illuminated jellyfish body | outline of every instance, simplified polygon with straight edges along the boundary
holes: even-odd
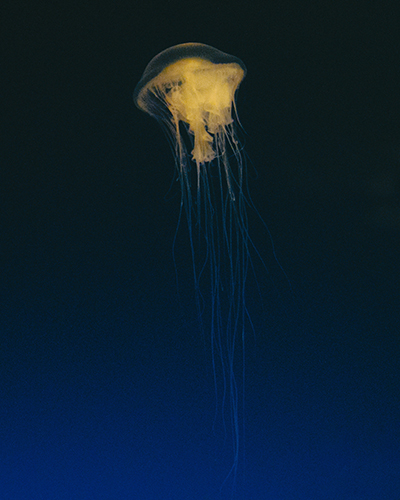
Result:
[[[186,214],[192,255],[195,288],[199,315],[204,331],[211,330],[210,342],[217,395],[217,403],[225,421],[229,422],[233,438],[233,466],[228,477],[235,478],[239,459],[239,449],[242,433],[240,424],[244,391],[244,353],[245,329],[251,328],[251,322],[247,312],[245,291],[246,279],[250,262],[248,227],[246,208],[248,204],[246,170],[235,128],[235,95],[247,69],[241,60],[207,45],[196,43],[187,43],[172,47],[158,54],[148,65],[134,92],[134,100],[138,107],[158,120],[168,133],[175,150],[177,167],[181,188],[181,210]]]

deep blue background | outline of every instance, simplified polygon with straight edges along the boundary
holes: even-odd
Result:
[[[209,353],[205,353],[196,318],[189,255],[183,231],[176,250],[181,296],[177,295],[172,245],[179,209],[179,193],[173,179],[175,165],[167,142],[155,122],[134,107],[131,94],[148,61],[163,49],[187,41],[204,42],[243,59],[249,72],[239,91],[238,108],[252,167],[250,189],[254,200],[272,235],[277,255],[288,277],[293,291],[274,260],[269,239],[256,229],[253,236],[270,272],[257,270],[265,308],[251,308],[257,335],[248,335],[245,488],[239,487],[239,497],[248,500],[396,500],[400,499],[399,350],[400,215],[399,42],[396,3],[275,1],[258,3],[119,2],[2,2],[2,118],[0,182],[0,310],[0,498],[6,500],[89,500],[219,499],[219,488],[232,461],[220,435],[212,433],[215,403]],[[249,289],[249,303],[257,304],[257,290]]]

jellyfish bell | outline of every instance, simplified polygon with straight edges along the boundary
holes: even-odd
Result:
[[[185,43],[166,49],[151,60],[144,72],[134,92],[134,101],[139,108],[166,124],[175,137],[179,151],[184,147],[179,132],[179,122],[187,124],[189,132],[193,137],[192,159],[199,164],[209,162],[221,153],[228,126],[233,123],[232,112],[236,92],[246,73],[246,67],[241,60],[207,45],[199,43]]]

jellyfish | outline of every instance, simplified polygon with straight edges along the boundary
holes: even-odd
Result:
[[[217,405],[232,436],[233,465],[226,477],[234,479],[237,473],[241,445],[244,390],[245,384],[244,360],[246,331],[252,327],[246,303],[246,280],[251,263],[250,250],[252,243],[249,236],[247,210],[252,204],[248,194],[246,164],[241,143],[238,138],[237,129],[240,124],[237,114],[235,97],[246,72],[245,64],[238,58],[201,43],[184,43],[164,50],[149,62],[134,92],[134,101],[138,108],[155,118],[167,133],[174,151],[177,176],[180,182],[181,200],[179,222],[185,215],[189,237],[197,308],[202,328],[207,331],[213,366]]]

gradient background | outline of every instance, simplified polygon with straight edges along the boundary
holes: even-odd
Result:
[[[248,335],[245,487],[239,484],[238,498],[249,500],[400,500],[399,354],[400,308],[400,146],[399,65],[400,49],[396,3],[279,1],[234,3],[218,2],[16,2],[2,1],[2,114],[0,184],[0,342],[0,499],[5,500],[182,500],[227,498],[218,491],[231,463],[230,451],[212,430],[215,404],[209,354],[204,350],[196,318],[189,255],[184,231],[177,245],[177,266],[182,296],[177,295],[172,245],[179,209],[179,191],[173,181],[174,165],[169,146],[156,122],[135,108],[131,95],[147,63],[161,50],[179,43],[198,40],[243,59],[249,72],[239,91],[238,110],[245,132],[246,150],[254,166],[250,188],[254,201],[271,232],[279,260],[291,282],[293,293],[273,257],[269,240],[262,231],[252,234],[270,272],[259,269],[258,277],[265,308],[251,308],[257,336]],[[256,289],[249,289],[249,302],[256,304]]]

